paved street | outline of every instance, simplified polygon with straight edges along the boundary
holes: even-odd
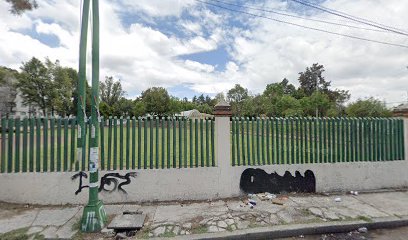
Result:
[[[332,222],[338,224],[356,221],[363,223],[375,222],[384,219],[399,219],[408,217],[408,191],[396,191],[394,192],[368,193],[355,196],[350,194],[325,196],[316,194],[312,195],[295,194],[274,196],[270,199],[261,194],[243,198],[201,202],[171,202],[152,204],[132,204],[106,205],[106,210],[110,218],[125,211],[140,211],[148,215],[142,230],[136,233],[135,238],[184,236],[189,238],[198,234],[219,233],[233,233],[241,230],[270,228],[300,224],[323,224]],[[82,212],[82,206],[59,206],[61,207],[19,205],[3,203],[0,206],[0,235],[16,231],[30,237],[61,238],[91,239],[115,236],[112,232],[106,229],[103,234],[82,234],[78,232],[80,219]],[[344,234],[307,236],[302,239],[387,239],[383,237],[393,236],[397,239],[407,233],[407,228],[402,229],[369,231],[364,234],[353,232]],[[252,208],[246,200],[250,200],[255,204]]]

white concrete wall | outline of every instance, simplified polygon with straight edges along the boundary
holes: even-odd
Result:
[[[106,203],[115,203],[149,201],[190,200],[197,200],[221,198],[238,196],[242,194],[239,187],[241,173],[250,166],[230,166],[230,148],[224,143],[229,141],[229,118],[217,118],[215,126],[216,155],[219,167],[181,169],[135,170],[138,174],[129,185],[123,186],[128,194],[124,194],[116,191],[110,193],[102,192],[99,197]],[[299,171],[303,175],[306,170],[310,170],[314,172],[316,179],[316,188],[318,192],[330,191],[370,190],[374,189],[408,187],[408,160],[400,161],[372,162],[332,163],[258,166],[268,173],[276,172],[283,176],[285,171],[290,171],[293,176],[295,171]],[[75,172],[65,173],[26,173],[0,174],[0,201],[39,204],[85,204],[88,198],[88,189],[84,189],[78,195],[74,194],[78,187],[79,179],[71,180]],[[404,120],[405,136],[405,151],[407,157],[408,149],[408,120]],[[123,174],[131,171],[114,171]],[[88,179],[84,179],[84,184],[88,185]],[[103,171],[99,175],[102,176],[107,172]]]

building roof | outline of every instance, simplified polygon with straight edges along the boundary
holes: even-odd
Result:
[[[408,103],[404,103],[406,104],[401,104],[397,106],[392,110],[394,111],[408,111]]]

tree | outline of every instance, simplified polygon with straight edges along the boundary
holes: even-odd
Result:
[[[46,115],[47,109],[51,104],[51,93],[53,85],[49,77],[47,68],[41,61],[34,57],[31,60],[23,64],[21,68],[22,71],[18,80],[17,86],[21,92],[23,99],[23,104],[34,104],[39,107],[42,111],[44,116]]]
[[[20,15],[24,12],[28,10],[32,10],[38,7],[37,1],[35,0],[7,0],[5,1],[11,4],[11,8],[10,11],[11,13],[16,15]]]
[[[18,72],[15,70],[4,67],[0,67],[0,115],[4,115],[7,116],[12,113],[13,113],[13,109],[15,106],[15,100],[17,93],[15,85],[16,81],[17,81],[16,76],[18,76]]]
[[[170,108],[170,97],[166,89],[161,87],[152,87],[142,92],[141,96],[142,100],[143,101],[145,106],[146,112],[154,116],[162,116],[169,112]]]
[[[242,102],[249,96],[248,91],[247,89],[238,84],[237,84],[233,87],[235,88],[230,89],[227,94],[228,101],[230,102],[232,110],[233,115],[241,115],[242,109]]]
[[[276,104],[277,110],[280,116],[288,117],[301,116],[303,115],[303,112],[302,107],[299,101],[295,98],[289,95],[284,95],[278,100]]]
[[[115,81],[113,77],[111,75],[110,77],[106,76],[104,81],[100,82],[100,94],[101,100],[111,107],[122,98],[124,97],[126,93],[122,88],[122,86],[120,80],[116,81]]]
[[[299,80],[300,86],[299,88],[307,95],[305,96],[310,96],[316,91],[323,91],[323,92],[327,91],[331,83],[326,81],[324,77],[322,75],[325,70],[324,69],[323,65],[319,65],[318,63],[314,63],[311,68],[307,67],[305,72],[300,72],[299,75]]]
[[[369,98],[365,100],[359,99],[353,103],[349,104],[346,109],[346,112],[349,117],[388,117],[392,116],[392,114],[390,110],[386,108],[385,103],[384,103],[379,100],[372,97]]]
[[[146,114],[146,111],[144,103],[139,97],[138,99],[134,100],[133,105],[133,115],[136,117],[142,116]]]
[[[70,111],[69,111],[72,107],[72,97],[73,81],[78,78],[71,75],[72,70],[61,67],[58,60],[54,64],[48,59],[46,59],[47,72],[49,76],[48,77],[51,81],[52,88],[50,91],[49,101],[50,103],[49,109],[54,116],[54,112],[61,116],[69,115]],[[71,77],[75,77],[72,80]]]
[[[316,108],[318,111],[318,113],[320,117],[325,116],[327,116],[327,112],[333,105],[333,103],[331,102],[326,94],[321,92],[314,92],[311,96],[302,98],[300,101],[303,111],[306,116],[316,116]]]

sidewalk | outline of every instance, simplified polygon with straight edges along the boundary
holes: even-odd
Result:
[[[365,225],[369,228],[388,227],[408,224],[408,191],[365,193],[356,196],[351,194],[325,196],[316,194],[310,195],[298,194],[278,195],[279,201],[274,201],[284,205],[273,204],[271,199],[260,200],[257,194],[251,198],[257,202],[253,208],[244,202],[249,198],[237,199],[225,199],[216,201],[179,203],[175,202],[147,204],[106,205],[106,210],[110,218],[125,211],[141,211],[147,215],[144,227],[133,238],[176,237],[182,239],[205,239],[218,238],[229,239],[243,237],[247,239],[263,236],[283,237],[290,233],[296,235],[318,233],[326,231],[351,230]],[[79,221],[82,214],[82,206],[34,206],[0,203],[0,239],[10,236],[26,235],[32,239],[38,238],[91,239],[115,238],[110,230],[104,229],[103,233],[93,234],[84,234],[79,232]]]

